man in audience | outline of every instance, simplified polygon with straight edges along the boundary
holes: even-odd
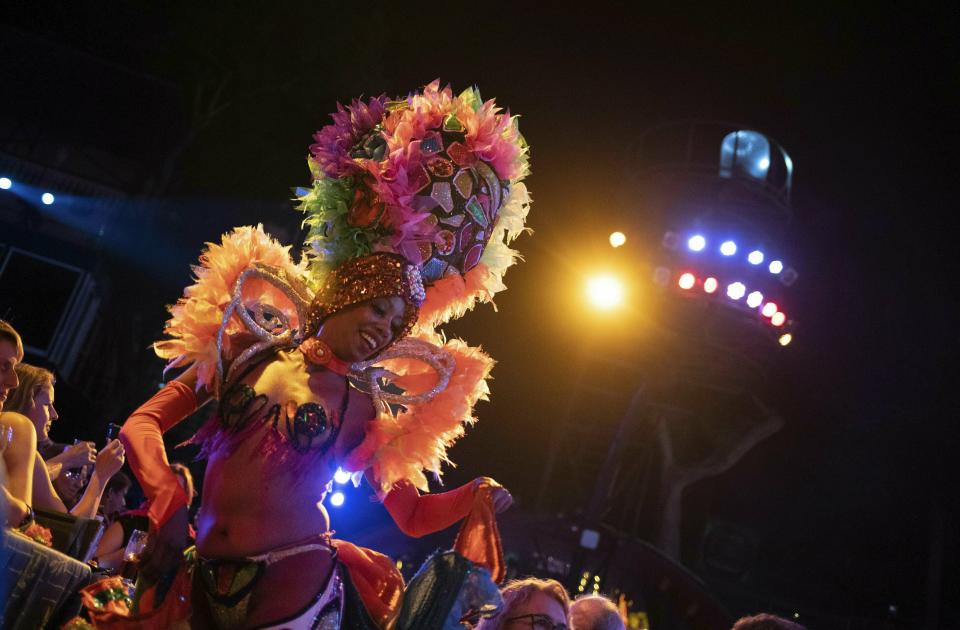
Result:
[[[567,630],[569,626],[569,597],[563,586],[557,581],[550,579],[528,578],[509,582],[501,591],[503,599],[503,607],[497,616],[484,620],[477,626],[477,630]]]
[[[807,630],[804,626],[771,614],[763,613],[763,614],[740,618],[734,625],[732,630]]]
[[[2,440],[5,446],[2,453],[7,475],[3,488],[7,509],[7,525],[14,527],[29,521],[32,516],[31,501],[36,442],[35,434],[26,418],[16,414],[10,414],[10,417],[0,420],[0,429],[3,433]],[[19,382],[15,368],[23,357],[23,345],[20,337],[14,328],[4,321],[0,319],[0,412],[13,389],[18,388]]]
[[[570,623],[572,630],[625,630],[624,622],[616,605],[606,597],[599,595],[582,595],[570,604]]]

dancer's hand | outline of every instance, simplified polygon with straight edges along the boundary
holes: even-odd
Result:
[[[140,573],[148,583],[155,583],[162,577],[178,567],[182,559],[184,550],[187,546],[189,517],[186,507],[181,507],[156,531],[151,530],[146,549],[142,555]]]
[[[478,489],[483,484],[487,485],[490,489],[491,499],[495,513],[502,513],[512,506],[513,502],[513,498],[511,494],[507,489],[491,478],[487,477],[480,477],[475,480]]]

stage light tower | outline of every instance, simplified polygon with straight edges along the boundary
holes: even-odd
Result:
[[[600,555],[606,535],[654,540],[669,557],[678,558],[680,542],[671,543],[663,520],[653,527],[647,519],[666,519],[681,492],[664,485],[690,476],[653,471],[669,462],[660,445],[671,442],[670,432],[656,434],[657,423],[683,426],[684,433],[697,429],[686,421],[706,412],[719,415],[700,426],[719,431],[743,418],[723,417],[768,374],[777,358],[789,355],[796,334],[792,293],[781,275],[798,264],[786,233],[791,220],[792,159],[771,137],[744,126],[695,122],[661,126],[645,134],[634,151],[634,178],[627,196],[638,215],[621,217],[619,225],[632,235],[630,251],[644,252],[633,267],[651,285],[642,310],[658,333],[642,340],[633,339],[590,352],[573,389],[567,417],[556,424],[537,504],[544,513],[571,512],[588,505],[582,527],[603,532],[598,546],[578,548],[569,575],[579,577],[594,548]],[[745,434],[740,445],[761,439],[770,418],[755,409],[749,420],[764,431]],[[559,465],[579,481],[558,491],[553,476]],[[600,404],[608,398],[619,400],[619,407]],[[651,484],[661,484],[661,491],[649,490]],[[730,461],[718,453],[717,461]]]

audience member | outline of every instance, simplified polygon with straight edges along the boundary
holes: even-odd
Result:
[[[602,595],[580,595],[570,605],[570,623],[572,630],[625,630],[625,625],[618,608],[612,601]]]
[[[53,403],[54,397],[53,376],[50,372],[30,366],[24,371],[17,358],[10,366],[15,374],[8,381],[17,383],[16,390],[24,389],[16,398],[20,413],[5,410],[0,416],[0,423],[8,426],[21,425],[20,432],[28,432],[31,449],[32,477],[29,482],[31,492],[21,500],[34,507],[60,512],[68,512],[78,517],[93,518],[97,513],[103,492],[109,479],[122,467],[124,460],[123,445],[117,440],[111,441],[96,457],[89,484],[75,505],[68,507],[52,484],[51,477],[43,458],[35,454],[38,434],[48,438],[49,426],[57,416]],[[8,485],[18,482],[14,474],[24,464],[11,462],[6,453],[5,458],[11,479]],[[77,455],[83,463],[88,462],[85,448],[79,450]],[[10,454],[14,459],[29,457],[19,451],[19,447]],[[8,392],[4,392],[4,399],[14,399]],[[24,382],[20,381],[19,374],[24,374]],[[24,429],[21,419],[28,423]],[[20,444],[25,444],[23,437]]]
[[[509,582],[501,591],[504,604],[499,614],[494,617],[482,620],[476,630],[567,630],[569,621],[569,597],[563,586],[557,581],[550,579],[528,578]]]
[[[136,509],[123,512],[109,524],[104,533],[97,548],[95,555],[99,567],[107,569],[119,569],[123,561],[123,551],[134,530],[148,531],[150,524],[148,516],[149,502],[145,502]],[[189,501],[193,501],[196,495],[192,475],[188,467],[181,463],[173,463],[169,466],[175,474]],[[188,533],[191,540],[196,537],[191,527]]]
[[[742,618],[737,621],[732,628],[732,630],[807,630],[804,626],[780,617],[770,614],[764,613],[756,615]]]
[[[95,461],[96,451],[93,442],[78,442],[72,445],[56,443],[50,437],[49,433],[52,425],[59,417],[54,405],[55,386],[55,375],[48,370],[24,363],[20,363],[15,367],[20,385],[11,392],[4,407],[5,411],[19,413],[29,418],[35,427],[37,436],[37,449],[44,460],[51,478],[59,495],[70,508],[79,500],[81,487],[73,489],[69,481],[83,477],[79,470]],[[76,471],[61,477],[61,471]]]
[[[177,480],[185,492],[188,502],[187,508],[189,509],[192,504],[193,500],[197,497],[197,493],[191,471],[186,465],[178,462],[170,463],[170,467],[177,476]]]
[[[99,512],[104,518],[104,524],[107,526],[116,520],[121,514],[127,510],[126,496],[132,484],[131,478],[122,472],[117,472],[107,483],[100,505]]]

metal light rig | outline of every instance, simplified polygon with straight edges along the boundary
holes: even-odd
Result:
[[[689,527],[680,528],[683,490],[690,484],[730,469],[745,453],[783,427],[783,420],[760,400],[775,359],[783,355],[797,331],[796,303],[790,291],[797,279],[796,254],[788,237],[793,164],[785,150],[767,135],[739,124],[693,121],[655,127],[638,138],[629,165],[629,198],[619,228],[631,236],[611,235],[611,244],[639,287],[635,312],[644,319],[635,336],[595,335],[576,363],[578,367],[564,416],[555,425],[536,506],[541,517],[566,522],[553,545],[540,535],[536,569],[549,572],[550,561],[564,569],[554,575],[576,591],[584,573],[600,577],[611,593],[651,593],[661,578],[675,585],[675,593],[660,592],[677,607],[681,601],[699,601],[701,614],[711,609],[717,622],[686,620],[697,627],[724,627],[722,607],[705,592],[698,595],[695,577],[682,589],[681,563],[707,578],[727,579],[730,563],[710,550],[731,548],[730,540],[711,539],[731,530],[711,527],[709,518],[692,540]],[[653,546],[664,559],[650,564]],[[545,520],[536,530],[545,535],[549,528]]]

